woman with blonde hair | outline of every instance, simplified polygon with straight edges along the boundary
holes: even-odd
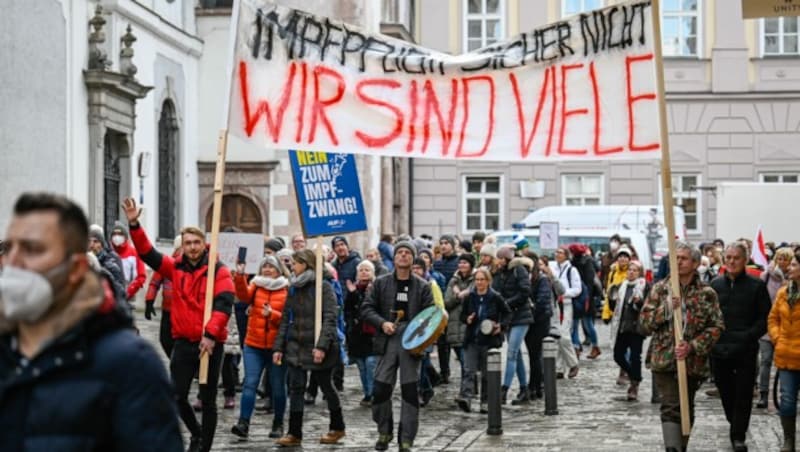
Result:
[[[344,301],[344,312],[346,328],[346,339],[349,361],[356,364],[358,368],[364,396],[360,403],[363,406],[367,407],[371,406],[374,378],[374,372],[377,360],[373,350],[373,339],[377,330],[371,325],[361,321],[360,310],[368,289],[376,277],[374,264],[368,260],[363,260],[357,265],[356,282],[346,280],[346,293]]]

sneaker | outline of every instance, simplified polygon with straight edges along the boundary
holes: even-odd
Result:
[[[379,435],[379,439],[377,441],[375,445],[375,450],[379,451],[383,451],[388,450],[389,443],[390,443],[392,439],[392,435],[390,434],[388,435]]]
[[[471,412],[470,405],[470,400],[467,399],[462,397],[459,397],[455,399],[459,409],[467,413]]]
[[[399,447],[399,451],[402,452],[411,452],[412,444],[411,442],[402,442]]]
[[[370,397],[366,397],[366,396],[359,402],[360,406],[368,408],[372,406],[372,398]]]
[[[239,419],[237,423],[231,428],[231,433],[235,435],[241,439],[247,439],[249,432],[249,421],[244,419]]]
[[[225,397],[225,399],[223,407],[225,409],[231,409],[235,408],[235,398],[233,397]]]
[[[291,434],[288,434],[278,439],[275,443],[276,444],[283,447],[296,447],[302,445],[302,439],[295,436]]]
[[[200,399],[196,399],[196,400],[192,405],[193,410],[196,412],[200,412],[202,411],[202,407],[203,405],[201,400]]]
[[[345,435],[345,430],[332,430],[323,435],[320,439],[320,444],[337,444]]]

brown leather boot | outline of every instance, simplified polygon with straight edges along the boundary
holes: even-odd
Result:
[[[332,430],[323,435],[320,439],[320,444],[337,444],[339,440],[345,436],[345,431],[343,430],[338,431]]]
[[[287,447],[296,447],[301,445],[302,439],[295,436],[291,434],[288,434],[276,440],[276,444],[280,446]]]
[[[590,353],[587,357],[589,359],[595,359],[601,354],[601,350],[597,346],[593,346]]]
[[[638,392],[639,382],[631,381],[630,385],[627,391],[627,400],[630,401],[637,401],[638,399]]]

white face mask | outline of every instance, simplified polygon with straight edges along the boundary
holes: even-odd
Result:
[[[120,246],[124,244],[126,240],[124,236],[122,235],[112,235],[111,240],[112,243],[116,246]]]
[[[615,251],[619,248],[620,244],[620,243],[616,241],[613,241],[609,243],[609,247],[611,251]]]
[[[699,266],[698,266],[697,270],[701,275],[705,274],[708,270],[708,267],[703,265]]]
[[[58,285],[61,291],[71,261],[67,260],[55,267],[44,274],[11,266],[5,266],[0,274],[0,306],[6,318],[11,321],[16,322],[23,321],[27,323],[33,323],[40,319],[49,309],[52,305],[54,300],[54,285]]]

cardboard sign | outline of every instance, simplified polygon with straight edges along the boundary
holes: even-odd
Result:
[[[239,247],[247,247],[245,273],[254,274],[258,273],[258,266],[264,256],[264,236],[260,234],[250,233],[219,233],[218,238],[218,258],[223,263],[232,271],[236,269],[237,259],[239,252]],[[207,234],[207,240],[210,240],[210,234]]]
[[[767,17],[800,16],[800,0],[742,0],[743,18],[747,19]]]
[[[303,148],[380,156],[497,161],[622,160],[660,159],[661,151],[651,2],[646,0],[623,2],[547,25],[464,55],[452,56],[264,0],[241,0],[235,35],[228,131],[249,143],[276,149]]]
[[[540,248],[543,250],[556,250],[559,246],[559,222],[541,222],[539,225],[539,238]]]
[[[352,154],[339,154],[320,152],[298,151],[290,151],[289,154],[297,200],[304,232],[307,237],[346,233],[366,230],[367,226],[355,159]]]

